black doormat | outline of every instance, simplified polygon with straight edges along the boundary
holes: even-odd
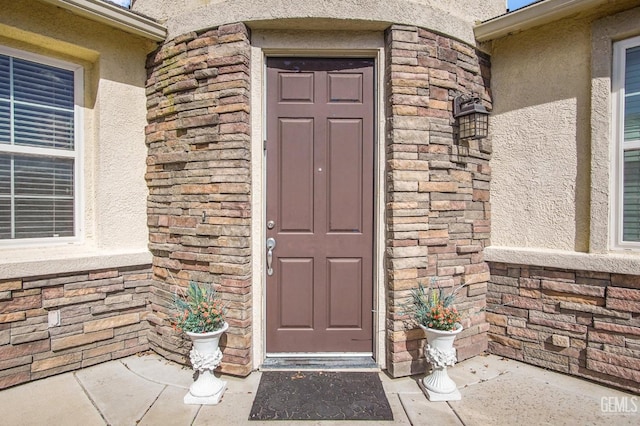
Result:
[[[308,372],[273,371],[263,372],[250,415],[249,420],[393,420],[393,415],[378,374],[374,372]]]

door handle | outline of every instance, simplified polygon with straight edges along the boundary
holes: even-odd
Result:
[[[267,247],[267,273],[269,276],[273,275],[272,263],[273,257],[273,249],[275,248],[276,244],[276,240],[273,238],[268,238],[266,243]]]

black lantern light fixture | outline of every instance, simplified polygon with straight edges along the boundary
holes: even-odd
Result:
[[[458,136],[459,140],[474,139],[482,139],[488,137],[488,117],[489,113],[481,102],[480,98],[476,95],[459,95],[454,98],[454,109],[453,114],[458,123]]]

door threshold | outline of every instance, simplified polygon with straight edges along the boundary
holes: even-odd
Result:
[[[337,357],[267,357],[263,363],[259,370],[264,371],[297,371],[301,370],[314,371],[380,371],[380,368],[371,356],[361,356],[347,357],[343,356]]]

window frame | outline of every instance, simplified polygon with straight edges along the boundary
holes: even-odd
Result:
[[[615,250],[627,250],[640,251],[640,242],[623,241],[623,232],[624,162],[624,151],[631,149],[640,149],[640,141],[635,141],[629,144],[624,142],[624,122],[626,57],[626,51],[631,48],[640,47],[640,35],[622,40],[613,43],[612,84],[612,113],[613,117],[612,121],[613,139],[611,155],[612,179],[611,192],[612,196],[611,211],[611,248]]]
[[[35,155],[59,158],[73,159],[74,163],[74,204],[74,235],[66,237],[14,238],[6,239],[0,239],[0,247],[45,246],[59,244],[65,244],[81,242],[84,237],[84,197],[83,184],[85,180],[83,158],[83,129],[84,125],[83,116],[84,82],[84,70],[81,65],[42,55],[0,45],[0,54],[66,70],[73,72],[74,86],[74,110],[73,114],[74,126],[74,150],[60,150],[56,149],[8,144],[0,144],[0,154]]]

